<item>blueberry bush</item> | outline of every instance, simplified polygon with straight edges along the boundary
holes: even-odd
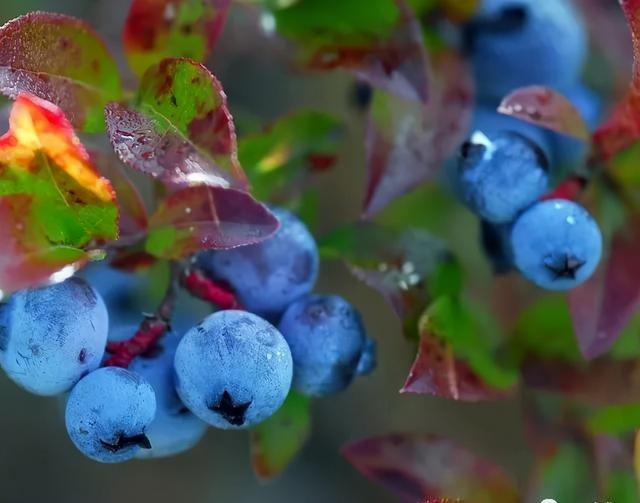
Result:
[[[286,470],[311,436],[312,402],[331,399],[391,357],[378,351],[370,321],[347,299],[316,287],[324,264],[339,260],[356,279],[382,296],[398,320],[396,335],[415,356],[399,392],[470,404],[516,402],[530,463],[524,476],[453,437],[429,432],[380,431],[371,437],[354,430],[340,453],[354,468],[404,502],[534,503],[542,500],[636,502],[640,497],[640,394],[637,375],[640,362],[640,179],[637,166],[640,124],[640,0],[478,0],[131,0],[116,49],[83,19],[41,10],[22,15],[0,26],[0,92],[6,99],[6,131],[0,142],[0,367],[15,384],[34,394],[59,397],[68,436],[81,454],[102,464],[172,456],[195,447],[209,428],[249,431],[252,468],[259,479],[271,479]],[[279,111],[280,118],[266,125],[242,111],[236,115],[210,65],[238,18],[260,33],[265,58],[282,58],[292,71],[319,75],[339,73],[350,80],[349,108],[341,118],[320,110]],[[362,121],[363,183],[351,176],[346,191],[361,198],[359,216],[318,231],[318,199],[330,200],[332,193],[319,191],[316,182],[335,167],[351,119]],[[251,93],[269,92],[255,81]]]

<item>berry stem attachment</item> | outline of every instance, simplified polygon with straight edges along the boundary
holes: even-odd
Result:
[[[142,355],[153,349],[160,339],[170,328],[170,322],[179,284],[179,279],[182,273],[182,266],[177,262],[171,262],[171,270],[169,283],[164,296],[154,314],[146,316],[140,325],[136,333],[128,340],[119,342],[111,342],[107,344],[107,351],[112,355],[105,361],[104,366],[115,366],[127,368],[135,357]]]
[[[201,299],[214,305],[222,310],[231,309],[243,309],[235,295],[228,286],[218,282],[206,276],[200,269],[186,268],[180,278],[181,285],[193,296]]]

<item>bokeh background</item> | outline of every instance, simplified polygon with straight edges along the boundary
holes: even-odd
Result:
[[[340,455],[340,446],[350,440],[387,432],[421,432],[443,434],[496,461],[523,482],[531,460],[524,439],[518,398],[475,405],[399,393],[416,351],[403,337],[398,319],[381,297],[355,280],[341,263],[323,263],[318,291],[339,293],[352,301],[362,312],[371,335],[379,342],[379,369],[369,378],[357,380],[345,393],[313,402],[313,435],[302,453],[282,476],[266,484],[256,480],[250,466],[247,432],[224,432],[211,429],[195,450],[167,460],[134,461],[114,466],[94,463],[77,452],[66,436],[60,400],[29,395],[0,375],[0,503],[36,503],[217,502],[364,502],[371,503],[396,501],[394,497],[360,476]],[[268,122],[285,113],[301,108],[321,109],[341,117],[347,126],[347,135],[336,168],[317,179],[320,196],[316,232],[320,235],[358,218],[364,187],[363,115],[353,104],[353,79],[343,72],[309,75],[296,71],[282,55],[282,47],[268,43],[259,29],[255,17],[245,15],[235,6],[214,54],[207,64],[222,81],[241,134],[245,125]],[[120,45],[120,33],[128,7],[128,0],[0,0],[0,22],[35,9],[75,15],[89,21],[101,34],[122,64],[122,72],[133,82],[123,61]],[[478,235],[474,219],[463,210],[425,216],[425,225],[438,233],[444,229],[455,232],[453,247],[461,255],[464,266],[489,281],[489,272],[475,244]]]

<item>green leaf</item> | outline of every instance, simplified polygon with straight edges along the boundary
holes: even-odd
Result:
[[[587,425],[590,430],[595,433],[619,434],[631,432],[640,427],[640,403],[632,404],[614,405],[602,408],[593,414],[587,421]]]
[[[320,170],[330,167],[335,161],[344,133],[343,127],[339,120],[328,114],[314,111],[301,111],[280,119],[260,133],[242,137],[238,144],[238,154],[240,162],[246,171],[252,186],[252,192],[258,199],[269,199],[275,191],[279,190],[299,177],[305,169]]]
[[[110,101],[120,99],[122,92],[120,78],[117,66],[102,40],[84,21],[68,16],[43,12],[33,12],[13,20],[0,28],[0,92],[14,98],[21,92],[28,92],[52,102],[61,108],[75,127],[87,132],[101,132],[104,128],[104,107]]]
[[[305,443],[309,435],[311,426],[310,411],[310,399],[293,391],[288,396],[281,408],[272,416],[252,430],[251,437],[252,463],[255,474],[262,479],[269,479],[281,473],[297,454]]]

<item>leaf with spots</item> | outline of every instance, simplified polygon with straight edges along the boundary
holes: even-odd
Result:
[[[24,194],[0,196],[0,297],[18,290],[42,284],[55,279],[55,273],[66,267],[78,270],[87,260],[87,255],[83,250],[69,246],[52,244],[47,238],[42,220],[34,209],[33,196]]]
[[[280,474],[300,451],[309,437],[311,425],[310,408],[310,399],[292,391],[280,409],[272,416],[251,431],[251,449],[253,470],[260,479],[270,479]]]
[[[412,5],[421,3],[401,0],[369,0],[365,9],[359,3],[340,0],[306,0],[288,5],[283,8],[271,5],[278,33],[295,42],[300,50],[300,56],[305,66],[317,70],[331,70],[339,68],[350,70],[359,78],[373,85],[409,100],[426,102],[428,98],[428,60],[425,50],[421,27],[411,9]]]
[[[123,45],[129,65],[137,76],[141,76],[150,67],[169,57],[188,57],[198,61],[205,61],[212,51],[222,30],[231,0],[133,0],[129,9],[123,32]]]
[[[503,99],[498,109],[499,112],[544,128],[588,142],[590,137],[587,124],[573,104],[560,93],[544,86],[529,86],[515,90]]]
[[[0,28],[0,93],[14,98],[21,92],[28,92],[53,103],[61,108],[75,127],[87,132],[98,132],[104,129],[103,107],[110,101],[120,99],[122,92],[120,78],[116,64],[102,40],[84,21],[68,16],[43,12],[33,12],[13,20]]]
[[[268,238],[277,231],[279,224],[277,218],[263,205],[243,191],[213,186],[199,185],[178,190],[165,198],[150,219],[149,232],[146,243],[146,251],[157,257],[176,259],[204,249],[227,249],[256,243]]]
[[[637,259],[640,251],[640,221],[633,220],[614,236],[609,257],[592,278],[582,285],[569,292],[568,296],[574,329],[582,352],[585,358],[592,359],[604,354],[620,336],[640,305],[640,284],[637,280],[640,276],[640,263]]]
[[[605,159],[609,159],[619,152],[630,146],[640,138],[640,0],[619,0],[628,22],[633,46],[633,72],[632,79],[627,92],[622,101],[615,106],[609,118],[594,132],[594,142],[598,153]]]
[[[465,401],[475,401],[502,397],[512,390],[518,380],[517,370],[512,366],[499,363],[496,358],[497,351],[500,347],[501,340],[493,336],[497,331],[491,326],[483,326],[484,320],[460,301],[448,296],[444,296],[437,299],[425,312],[419,324],[420,336],[418,354],[401,392],[432,395]]]
[[[442,242],[425,231],[409,228],[401,231],[369,222],[360,222],[337,230],[322,239],[319,244],[322,258],[343,260],[356,277],[383,295],[403,321],[408,336],[415,338],[418,319],[432,297],[446,291],[455,292],[460,288],[461,274],[458,264]]]
[[[52,104],[29,94],[19,94],[14,103],[10,117],[10,129],[0,140],[0,196],[15,194],[27,194],[33,196],[32,210],[48,240],[51,244],[81,247],[93,241],[103,241],[116,239],[118,234],[118,210],[115,193],[109,181],[100,176],[61,110]]]
[[[241,164],[247,172],[254,196],[260,199],[268,199],[277,191],[297,180],[308,171],[323,171],[330,168],[337,160],[337,152],[344,134],[343,126],[338,120],[329,114],[313,111],[302,111],[283,117],[262,132],[245,136],[240,139],[238,145],[238,153]]]
[[[426,181],[433,180],[444,163],[462,143],[470,122],[473,103],[472,79],[467,64],[458,56],[451,53],[443,53],[434,59],[432,77],[430,102],[423,106],[383,92],[375,92],[366,127],[365,142],[367,173],[367,183],[363,212],[367,218],[377,213],[393,201]]]
[[[227,108],[226,97],[219,82],[203,65],[189,59],[165,59],[160,64],[149,69],[144,75],[133,107],[118,103],[110,103],[106,108],[107,125],[111,142],[121,161],[131,167],[156,178],[172,189],[179,187],[202,184],[241,188],[246,188],[246,179],[237,158],[237,146],[233,119]]]
[[[445,438],[432,435],[408,434],[391,434],[355,441],[343,447],[342,454],[360,473],[394,493],[405,501],[413,503],[420,501],[444,500],[465,501],[476,503],[516,503],[520,500],[515,482],[500,467]]]

